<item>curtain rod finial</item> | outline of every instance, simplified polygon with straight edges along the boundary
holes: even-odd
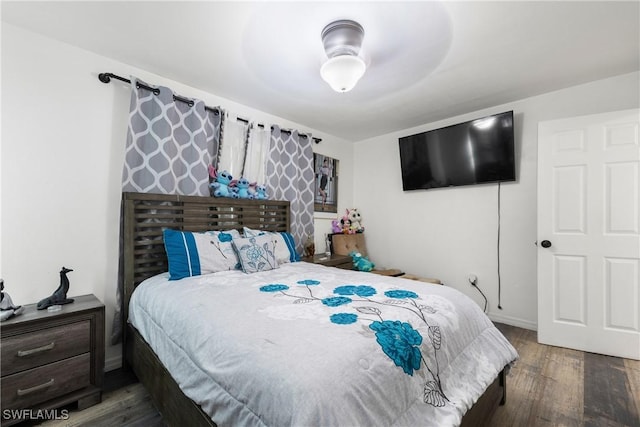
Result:
[[[100,73],[98,77],[101,82],[105,83],[109,83],[111,79],[110,73]]]

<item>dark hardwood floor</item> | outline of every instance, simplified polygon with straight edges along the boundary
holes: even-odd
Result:
[[[507,382],[507,403],[497,409],[489,426],[502,427],[556,426],[617,427],[640,427],[640,362],[544,345],[537,344],[536,332],[502,324],[496,325],[520,353],[520,358],[510,371]],[[147,392],[132,374],[119,370],[106,373],[103,403],[82,411],[71,410],[69,420],[45,422],[43,426],[95,426],[166,427],[161,416],[154,407]]]
[[[619,426],[640,427],[640,361],[635,361],[574,350],[538,344],[536,332],[502,324],[495,324],[519,352],[520,358],[510,372],[507,382],[507,405],[497,408],[491,426]]]
[[[65,420],[48,421],[40,424],[27,424],[32,425],[64,427],[78,427],[82,426],[93,427],[114,427],[118,426],[137,427],[168,427],[163,421],[162,417],[153,404],[150,396],[146,390],[131,371],[120,369],[105,373],[103,399],[101,403],[81,411],[76,410],[72,404],[64,409],[69,409],[69,418]],[[28,425],[23,423],[20,427]]]

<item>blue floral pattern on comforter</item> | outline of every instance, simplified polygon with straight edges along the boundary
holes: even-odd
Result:
[[[396,426],[446,427],[459,425],[462,417],[504,367],[515,360],[517,353],[486,316],[476,302],[449,287],[299,262],[281,265],[278,269],[250,274],[235,270],[168,281],[168,274],[150,278],[136,288],[131,300],[129,320],[147,342],[187,396],[201,406],[217,425],[270,426]]]
[[[330,321],[337,325],[350,325],[360,321],[368,323],[369,328],[375,332],[376,340],[384,353],[406,374],[411,376],[424,365],[431,378],[425,382],[422,396],[424,403],[439,407],[445,405],[448,400],[442,387],[437,356],[443,340],[441,329],[438,325],[428,319],[428,315],[437,313],[435,308],[415,301],[421,297],[415,292],[403,289],[392,289],[384,292],[385,299],[377,298],[378,292],[373,285],[365,284],[347,284],[336,287],[333,291],[335,296],[320,298],[314,296],[312,287],[321,284],[321,280],[306,279],[295,282],[296,284],[306,286],[308,290],[302,294],[282,283],[264,285],[259,288],[260,292],[271,293],[278,292],[282,295],[291,298],[293,304],[320,302],[328,307],[351,306],[358,314],[345,312],[329,314]],[[434,362],[431,368],[423,355],[423,336],[408,322],[403,322],[399,320],[385,319],[386,311],[395,312],[398,308],[407,310],[415,315],[414,321],[426,325],[429,339],[424,343],[424,352],[432,352]]]

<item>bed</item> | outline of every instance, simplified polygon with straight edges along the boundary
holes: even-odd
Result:
[[[300,262],[284,262],[275,269],[248,274],[234,269],[170,280],[163,236],[166,229],[196,232],[251,229],[265,234],[290,231],[289,202],[243,200],[123,193],[124,231],[124,358],[147,389],[168,425],[210,426],[215,425],[482,425],[488,421],[495,408],[506,400],[506,372],[518,355],[472,300],[448,287]]]

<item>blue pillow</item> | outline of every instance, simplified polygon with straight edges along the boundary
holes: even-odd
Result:
[[[221,231],[210,231],[203,233],[187,232],[169,229],[165,229],[163,233],[164,243],[169,266],[170,280],[177,280],[187,277],[241,268],[239,261],[231,243],[234,238],[239,238],[240,236],[237,230]]]
[[[282,239],[286,245],[290,255],[289,260],[291,262],[299,262],[301,259],[300,255],[297,252],[295,246],[295,241],[292,235],[288,232],[278,232]]]

